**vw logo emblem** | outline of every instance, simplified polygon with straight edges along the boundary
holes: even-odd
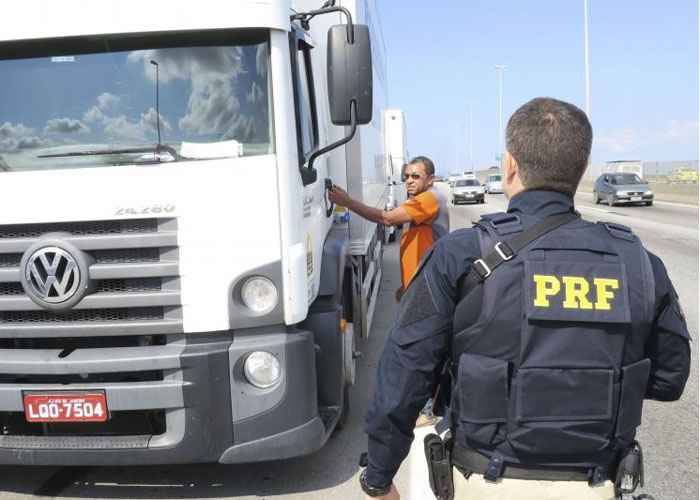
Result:
[[[24,261],[24,281],[25,289],[30,296],[48,304],[61,304],[70,300],[78,293],[81,283],[81,271],[77,259],[64,249],[56,246],[46,246],[33,251]]]

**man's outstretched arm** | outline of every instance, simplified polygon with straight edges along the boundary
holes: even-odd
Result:
[[[340,187],[334,185],[329,193],[329,199],[338,205],[346,207],[353,212],[370,221],[387,226],[397,225],[413,221],[408,212],[401,206],[390,211],[386,211],[366,205],[359,201],[352,198]]]

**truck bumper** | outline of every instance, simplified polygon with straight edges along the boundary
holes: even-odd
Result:
[[[324,445],[329,433],[318,413],[314,341],[311,332],[302,331],[286,332],[283,326],[262,331],[222,332],[175,336],[174,340],[160,346],[80,349],[63,358],[48,350],[4,349],[0,361],[0,373],[34,373],[33,379],[18,377],[11,383],[0,383],[0,413],[3,434],[0,438],[0,465],[133,465],[211,462],[233,463],[278,459],[310,453]],[[111,418],[106,424],[26,424],[21,395],[28,390],[36,392],[98,390],[105,391]],[[248,384],[242,376],[243,360],[253,350],[266,350],[279,356],[284,375],[277,387],[263,391]],[[151,433],[142,425],[135,431],[127,427],[128,419],[144,413],[161,423],[151,425]],[[161,374],[148,380],[113,382],[121,371],[132,375],[142,372]],[[64,377],[79,373],[88,383],[46,384],[52,375]],[[99,378],[110,382],[89,382]]]

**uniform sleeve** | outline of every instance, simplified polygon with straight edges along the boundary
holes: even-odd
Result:
[[[459,279],[479,253],[478,236],[473,229],[457,230],[438,241],[426,255],[400,303],[398,312],[379,362],[374,395],[370,402],[366,424],[368,436],[368,454],[367,483],[379,487],[388,485],[409,451],[413,438],[413,431],[418,414],[433,393],[438,374],[447,357],[452,335],[452,324]]]
[[[410,216],[414,224],[421,224],[431,220],[436,217],[439,211],[439,202],[435,194],[429,191],[427,191],[408,199],[401,206]]]
[[[690,370],[690,337],[685,319],[678,296],[669,278],[665,267],[661,260],[653,254],[649,253],[654,273],[656,290],[656,314],[651,334],[646,345],[646,355],[651,359],[651,371],[646,394],[646,398],[664,401],[673,401],[681,398]]]

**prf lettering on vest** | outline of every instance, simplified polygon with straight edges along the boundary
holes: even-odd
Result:
[[[619,280],[610,278],[593,278],[593,287],[587,278],[579,276],[565,276],[559,277],[552,275],[533,274],[533,278],[535,283],[536,291],[534,303],[535,307],[550,308],[550,298],[560,295],[563,287],[563,296],[562,307],[566,309],[601,310],[609,311],[613,308],[610,303],[615,297],[613,290],[619,289]],[[595,303],[588,298],[591,288],[595,288]]]

